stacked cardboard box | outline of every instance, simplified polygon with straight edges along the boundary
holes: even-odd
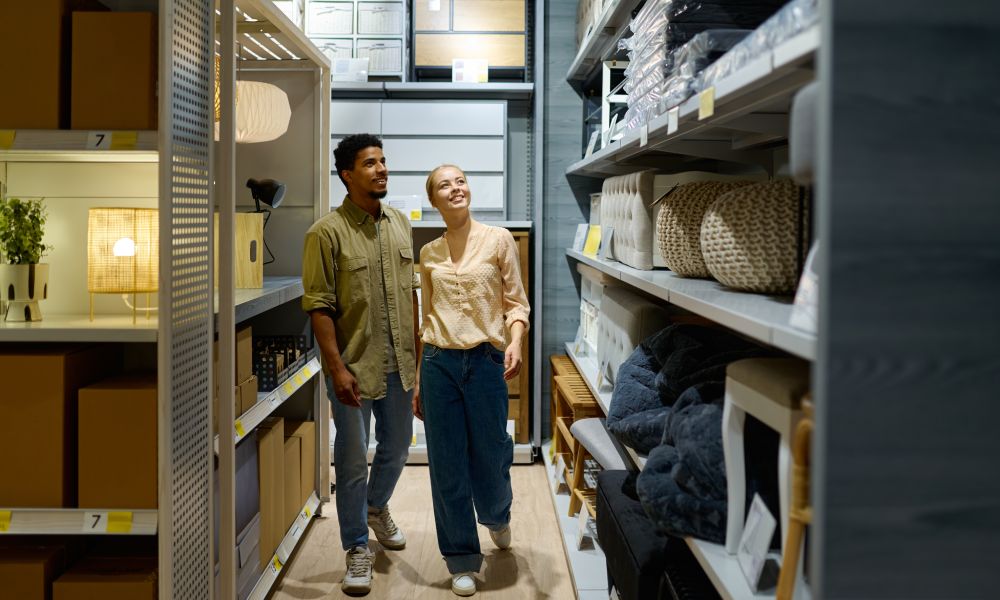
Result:
[[[66,554],[62,547],[16,547],[0,549],[0,598],[23,600],[50,600],[52,596],[52,588],[53,582],[65,568]]]
[[[264,420],[257,428],[258,435],[257,442],[259,462],[261,528],[260,533],[260,567],[265,568],[287,531],[284,516],[284,472],[285,468],[284,419],[276,417],[271,417]]]
[[[74,565],[64,574],[56,580],[53,586],[53,600],[92,600],[96,598],[103,600],[155,600],[157,596],[157,558],[119,558],[87,558]]]
[[[316,490],[316,432],[315,421],[285,421],[285,434],[288,439],[294,437],[299,439],[299,457],[298,461],[299,477],[299,490],[294,497],[295,511],[301,510],[309,497]]]
[[[234,413],[237,418],[255,406],[258,400],[259,381],[253,370],[253,342],[252,329],[249,325],[236,329],[235,354]],[[218,434],[218,398],[222,378],[220,372],[218,342],[213,344],[213,377],[214,381],[213,400],[213,429]]]

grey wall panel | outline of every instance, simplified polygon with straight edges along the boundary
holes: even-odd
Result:
[[[397,102],[389,101],[382,104],[382,128],[385,133],[391,135],[445,135],[468,136],[503,136],[505,127],[505,103],[501,101],[456,101],[452,102],[440,101],[409,101]]]
[[[472,207],[477,210],[501,210],[504,205],[505,188],[503,174],[467,174],[470,191],[472,195]],[[433,210],[425,192],[426,174],[390,174],[389,185],[390,195],[415,195],[420,196],[425,210]]]
[[[579,301],[573,271],[567,261],[565,249],[572,245],[576,227],[585,218],[564,174],[566,169],[580,154],[580,133],[582,125],[580,99],[563,78],[575,55],[574,44],[577,2],[570,0],[550,0],[546,5],[545,38],[544,69],[548,75],[545,80],[544,155],[543,199],[544,207],[543,273],[542,279],[545,321],[535,325],[543,327],[541,352],[543,361],[541,408],[543,412],[542,433],[546,438],[550,430],[548,410],[549,404],[549,354],[565,354],[564,342],[574,339],[579,320]]]
[[[505,153],[503,138],[491,139],[438,138],[434,139],[395,139],[389,138],[382,141],[389,170],[404,171],[414,171],[428,173],[434,168],[442,164],[449,163],[455,164],[467,171],[482,171],[503,172]]]
[[[507,110],[508,117],[507,178],[507,220],[527,220],[531,217],[528,206],[528,184],[529,162],[531,155],[529,144],[531,143],[529,134],[531,105],[523,102],[509,102]],[[536,185],[541,183],[541,173],[536,173]]]
[[[821,77],[823,84],[820,163],[820,232],[827,258],[820,273],[821,289],[814,483],[813,598],[995,598],[1000,568],[1000,478],[996,462],[1000,454],[998,383],[1000,379],[1000,315],[997,311],[1000,284],[1000,180],[996,176],[1000,86],[1000,7],[995,3],[894,2],[825,2]]]
[[[330,132],[335,135],[344,135],[362,133],[380,134],[382,130],[381,119],[381,102],[361,100],[356,101],[338,100],[331,103]]]

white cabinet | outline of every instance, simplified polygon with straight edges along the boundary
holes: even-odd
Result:
[[[471,207],[475,210],[489,210],[494,211],[503,210],[505,197],[504,178],[502,174],[467,174],[470,191],[472,195]],[[417,175],[409,174],[395,174],[390,169],[390,175],[388,187],[390,195],[419,195],[423,200],[424,220],[435,220],[440,218],[427,199],[425,188],[426,174]]]
[[[377,134],[382,131],[382,112],[381,103],[377,101],[336,101],[331,104],[330,133],[338,138],[346,135],[360,133],[370,133]]]
[[[383,125],[385,132],[395,135],[445,135],[468,136],[503,136],[506,128],[506,105],[502,102],[411,102],[386,103],[383,108]]]
[[[420,172],[425,175],[438,166],[445,163],[456,164],[466,171],[482,171],[503,173],[504,169],[505,148],[503,139],[449,138],[425,138],[421,139],[409,138],[394,139],[385,134],[383,141],[388,164],[391,170]]]

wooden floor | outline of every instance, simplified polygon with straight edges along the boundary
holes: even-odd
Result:
[[[478,577],[479,593],[474,597],[484,600],[571,600],[576,598],[551,498],[544,465],[537,463],[532,465],[515,465],[511,469],[513,492],[512,523],[513,541],[511,550],[501,552],[494,547],[485,528],[480,527],[480,538],[485,560]],[[450,591],[450,576],[437,547],[430,491],[429,473],[426,466],[406,466],[390,505],[393,517],[407,537],[407,548],[402,551],[383,551],[372,536],[370,544],[377,554],[372,592],[366,597],[375,600],[414,599],[425,600],[458,598]],[[324,516],[314,521],[271,596],[274,600],[348,598],[339,588],[345,573],[345,555],[340,543],[335,508],[332,502],[324,507]]]

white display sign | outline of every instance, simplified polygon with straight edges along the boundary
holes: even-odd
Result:
[[[759,495],[755,494],[738,548],[737,559],[741,569],[752,591],[757,593],[760,579],[777,523],[775,519]]]
[[[579,252],[582,252],[584,247],[589,228],[587,224],[579,224],[576,232],[573,245],[573,249]]]

